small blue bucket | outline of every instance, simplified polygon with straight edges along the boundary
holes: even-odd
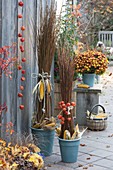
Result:
[[[59,141],[60,149],[62,161],[68,163],[72,163],[77,161],[78,153],[80,142],[80,137],[79,139],[71,140],[67,140],[59,138],[58,137]]]
[[[45,154],[43,155],[46,156],[50,156],[52,154],[53,148],[54,138],[55,134],[55,130],[48,130],[40,129],[32,128],[31,126],[32,135],[33,133],[33,138],[35,142],[36,145],[41,149],[41,153]]]
[[[91,73],[92,74],[86,74],[88,73],[82,75],[83,83],[89,85],[91,87],[95,86],[94,85],[95,79],[95,74]]]

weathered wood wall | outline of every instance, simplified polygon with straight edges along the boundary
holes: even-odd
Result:
[[[2,122],[5,124],[10,121],[14,123],[14,128],[17,133],[25,133],[23,132],[29,133],[30,131],[29,127],[30,127],[32,113],[33,109],[32,90],[35,85],[36,81],[36,79],[32,79],[31,74],[34,73],[38,73],[36,57],[36,32],[38,16],[38,8],[40,1],[40,0],[23,0],[24,4],[23,8],[19,7],[18,4],[19,0],[0,0],[0,47],[13,44],[11,43],[16,41],[17,45],[17,56],[19,56],[19,62],[23,56],[27,59],[27,61],[23,66],[26,71],[26,80],[24,83],[20,81],[21,77],[20,73],[16,68],[14,69],[13,78],[14,79],[10,80],[5,76],[3,76],[0,80],[0,104],[6,103],[8,107],[7,115],[6,113],[3,117],[3,118]],[[20,46],[20,42],[18,38],[18,33],[20,32],[20,28],[23,24],[26,28],[24,32],[25,41],[24,45],[25,51],[24,53],[20,53],[19,46]],[[24,97],[21,99],[17,97],[17,93],[19,92],[19,88],[20,84],[24,85],[25,89],[23,93]],[[21,103],[25,105],[25,109],[22,111],[18,108]],[[18,20],[17,15],[21,13],[23,15],[23,19],[19,19]],[[2,132],[3,138],[5,135],[4,130],[2,127]],[[41,0],[43,1],[45,4],[45,0]]]

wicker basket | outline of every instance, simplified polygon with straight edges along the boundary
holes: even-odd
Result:
[[[90,112],[89,116],[87,118],[87,125],[88,129],[93,130],[94,130],[98,131],[103,130],[107,128],[107,119],[108,117],[106,113],[105,112],[105,110],[103,106],[99,104],[97,104],[94,106],[93,107]],[[104,118],[100,118],[92,117],[94,118],[91,117],[93,109],[96,107],[97,107],[100,106],[103,110],[103,114],[104,112],[105,114],[105,117]]]

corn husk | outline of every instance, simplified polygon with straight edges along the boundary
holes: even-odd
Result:
[[[45,91],[44,86],[44,82],[41,80],[40,79],[38,90],[39,95],[39,99],[41,102],[44,98],[44,89]]]
[[[76,139],[80,137],[81,137],[78,125],[78,123],[75,128],[75,130],[71,138],[72,139]]]
[[[71,135],[69,131],[67,130],[64,131],[63,139],[70,140],[71,139]]]
[[[45,81],[47,93],[50,94],[52,89],[50,80],[48,79],[45,80]]]

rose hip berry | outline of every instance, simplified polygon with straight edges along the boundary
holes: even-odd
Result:
[[[18,4],[18,5],[22,7],[24,4],[21,0]]]
[[[22,93],[18,93],[18,97],[23,97],[23,94]]]
[[[19,32],[18,37],[22,37],[22,34],[20,33]]]
[[[22,14],[18,14],[18,18],[22,18],[23,17]]]
[[[20,90],[24,90],[24,86],[20,86]]]
[[[25,77],[21,77],[21,81],[25,81]]]
[[[22,68],[22,66],[20,64],[18,67],[18,70],[21,70]]]
[[[23,42],[26,40],[23,38],[21,38],[20,41]]]
[[[24,105],[20,105],[19,107],[22,111],[24,109]]]
[[[25,29],[24,25],[23,27],[22,25],[21,30],[24,31]]]
[[[27,72],[24,70],[22,70],[21,73],[24,74]]]

